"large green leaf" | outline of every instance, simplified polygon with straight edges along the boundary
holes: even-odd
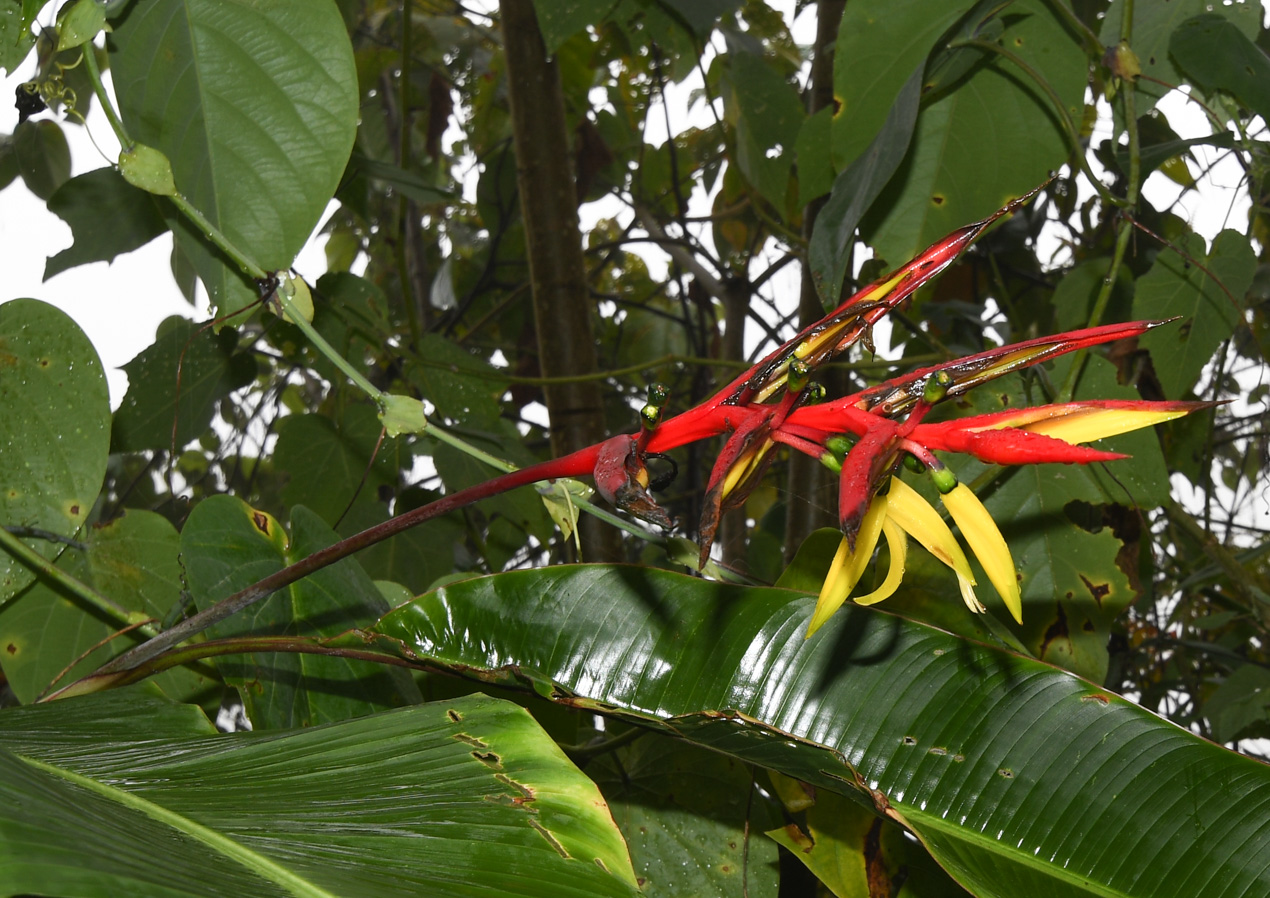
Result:
[[[84,523],[95,501],[105,473],[109,438],[110,409],[106,382],[97,353],[75,322],[60,310],[37,300],[19,299],[0,306],[0,525],[36,528],[69,537]],[[0,606],[33,580],[31,571],[0,550]],[[26,538],[27,545],[49,558],[55,558],[65,546],[45,539]]]
[[[805,113],[796,88],[758,54],[736,48],[728,56],[728,87],[726,113],[735,126],[736,162],[750,184],[780,212],[785,210],[795,146]]]
[[[254,727],[277,728],[331,722],[420,699],[409,677],[362,662],[317,655],[261,653],[221,660],[218,665],[229,681],[239,686]],[[189,517],[181,534],[181,551],[189,590],[200,610],[335,542],[337,537],[317,515],[302,506],[292,510],[290,539],[273,518],[230,496],[214,496],[198,504]],[[388,609],[381,593],[354,559],[345,559],[279,591],[243,613],[215,625],[208,633],[217,638],[250,635],[334,635],[368,622]]]
[[[527,712],[511,703],[476,695],[333,725],[283,733],[218,735],[197,710],[130,692],[61,702],[0,713],[0,893],[151,898],[266,896],[389,898],[412,896],[625,896],[637,894],[628,855],[598,790],[570,764]]]
[[[1167,248],[1161,251],[1151,269],[1137,281],[1133,306],[1133,317],[1162,319],[1182,315],[1183,320],[1174,325],[1157,329],[1139,338],[1139,345],[1150,351],[1156,372],[1168,398],[1181,398],[1188,394],[1220,343],[1229,338],[1241,319],[1244,298],[1256,269],[1256,262],[1248,241],[1236,231],[1223,231],[1213,242],[1211,255],[1205,256],[1203,239],[1195,235],[1181,241],[1181,248],[1193,259],[1200,261],[1221,283],[1216,281],[1185,258]]]
[[[1270,768],[1189,734],[1129,702],[1054,667],[871,609],[848,607],[809,641],[803,638],[815,598],[788,590],[736,588],[657,570],[606,566],[574,566],[504,574],[450,585],[393,612],[378,625],[389,646],[467,675],[498,680],[667,731],[832,790],[860,795],[889,816],[905,821],[961,883],[979,895],[1244,896],[1269,889]]]
[[[30,27],[43,4],[42,0],[5,0],[0,6],[0,70],[10,74],[23,61],[34,45],[35,39]]]
[[[1167,0],[1136,5],[1133,13],[1131,45],[1138,58],[1143,74],[1162,81],[1165,85],[1142,79],[1136,81],[1138,93],[1155,100],[1164,96],[1171,87],[1185,82],[1185,75],[1176,68],[1170,50],[1170,38],[1183,22],[1206,13],[1219,13],[1231,22],[1249,39],[1255,39],[1260,29],[1262,17],[1261,4],[1250,0],[1234,0],[1230,4],[1214,3],[1209,0]],[[1105,45],[1113,46],[1120,40],[1125,3],[1110,3],[1100,29],[1100,38]],[[1145,108],[1139,105],[1139,113]]]
[[[1039,184],[1066,159],[1071,147],[1047,93],[1012,63],[984,50],[981,64],[950,84],[940,84],[919,116],[908,155],[863,223],[864,236],[880,256],[894,266],[958,227],[981,218]],[[1079,123],[1089,63],[1076,38],[1046,0],[1015,0],[1000,15],[1005,28],[996,42],[1022,59],[1058,94],[1070,118]],[[879,43],[868,28],[840,40],[837,52],[849,60]],[[889,10],[879,13],[879,21],[889,16]],[[839,58],[835,66],[848,65]]]
[[[59,584],[42,577],[0,612],[0,643],[5,674],[20,702],[29,703],[53,686],[64,685],[91,671],[130,644],[126,639],[108,642],[108,638],[123,627],[119,621],[105,621]],[[181,595],[178,533],[166,519],[152,512],[132,510],[106,525],[88,527],[82,547],[67,548],[58,559],[56,565],[127,610],[141,612],[162,621]],[[193,695],[209,686],[208,679],[180,668],[161,676],[160,687],[175,698]]]
[[[1209,91],[1224,90],[1233,94],[1256,114],[1270,119],[1270,58],[1245,35],[1239,27],[1220,14],[1206,13],[1182,24],[1171,36],[1169,47],[1174,58],[1199,86]]]
[[[268,4],[238,0],[156,0],[131,4],[113,24],[111,63],[121,114],[131,136],[168,154],[178,189],[243,252],[268,271],[288,267],[309,236],[338,185],[351,151],[358,119],[358,91],[352,51],[338,8],[329,0],[271,0]],[[256,298],[253,290],[187,223],[177,227],[177,239],[196,266],[220,312],[234,312]]]
[[[62,185],[48,201],[48,208],[65,221],[72,231],[74,245],[48,258],[45,269],[44,280],[75,266],[98,261],[112,261],[117,256],[139,248],[165,231],[166,227],[154,197],[128,184],[116,169],[108,167],[95,170],[71,179]],[[109,219],[102,217],[105,210],[109,210]]]

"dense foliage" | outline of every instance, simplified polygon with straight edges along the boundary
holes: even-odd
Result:
[[[22,122],[0,140],[0,186],[31,190],[72,227],[74,245],[49,257],[45,278],[175,234],[171,270],[187,296],[206,289],[215,320],[170,319],[126,369],[129,390],[112,414],[97,352],[70,318],[36,298],[0,297],[0,659],[7,690],[0,718],[0,895],[804,895],[1246,895],[1268,890],[1270,770],[1254,758],[1270,732],[1269,379],[1267,375],[1270,40],[1257,3],[1192,0],[826,0],[781,11],[759,0],[506,0],[484,7],[447,0],[71,0],[0,0],[0,69],[38,66],[17,96]],[[741,507],[721,517],[713,559],[698,574],[696,532],[720,440],[681,447],[651,472],[678,475],[656,497],[680,525],[667,533],[620,516],[574,479],[525,487],[460,507],[327,566],[314,553],[448,494],[638,427],[651,383],[667,387],[666,413],[690,409],[860,287],[1041,184],[1040,192],[819,375],[832,397],[1005,344],[1133,318],[1178,322],[1005,376],[939,407],[932,420],[1075,399],[1219,400],[1200,413],[1098,443],[1132,460],[1006,468],[955,455],[946,462],[1000,523],[1020,575],[1022,624],[985,588],[986,615],[967,612],[953,571],[913,551],[899,592],[877,608],[850,607],[805,641],[807,623],[840,537],[834,476],[811,458],[776,456]],[[64,133],[100,103],[125,148],[117,164],[71,178]],[[1205,236],[1184,210],[1214,190],[1212,166],[1234,163],[1236,214]],[[315,557],[305,576],[201,629],[193,616]],[[322,220],[328,273],[308,285],[288,268]],[[815,23],[814,42],[793,39],[794,14]],[[864,581],[888,574],[884,549]]]

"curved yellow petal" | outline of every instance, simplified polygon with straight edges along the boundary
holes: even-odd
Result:
[[[900,584],[905,569],[907,550],[907,538],[905,532],[889,514],[883,522],[883,528],[890,554],[890,563],[887,576],[879,587],[871,593],[852,600],[859,605],[871,605],[882,601],[894,594]]]
[[[1026,425],[1024,429],[1059,439],[1074,444],[1085,443],[1118,435],[1172,420],[1187,414],[1188,409],[1137,409],[1084,407],[1063,415],[1045,419]]]
[[[887,501],[883,495],[874,498],[863,518],[856,539],[856,550],[852,552],[844,536],[832,562],[819,596],[806,633],[807,638],[814,634],[844,603],[860,579],[877,544],[886,515]]]
[[[914,489],[898,478],[892,477],[888,494],[888,517],[893,520],[933,555],[955,571],[960,581],[967,581],[972,587],[976,582],[967,558],[950,529],[932,505]]]
[[[958,483],[952,490],[942,496],[942,501],[960,528],[965,539],[975,553],[990,580],[1016,621],[1022,623],[1021,597],[1015,566],[1008,547],[997,525],[975,494],[964,484]]]

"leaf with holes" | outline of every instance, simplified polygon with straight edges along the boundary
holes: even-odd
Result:
[[[628,854],[598,789],[569,762],[526,711],[510,702],[478,696],[448,700],[321,727],[270,733],[219,734],[198,710],[132,691],[0,712],[0,869],[5,869],[5,893],[72,894],[90,898],[229,898],[235,896],[330,898],[406,898],[425,894],[541,898],[638,895]]]
[[[451,584],[392,612],[376,625],[387,649],[477,680],[493,681],[665,732],[829,790],[854,795],[913,830],[957,881],[975,894],[1232,898],[1270,891],[1270,820],[1260,811],[1270,800],[1270,768],[1206,741],[1058,668],[871,608],[846,607],[809,641],[804,636],[816,597],[788,589],[734,587],[662,571],[622,566],[583,565],[508,573]]]
[[[70,179],[49,199],[47,207],[71,227],[74,245],[48,258],[44,273],[45,281],[59,273],[76,266],[99,261],[109,262],[119,255],[139,248],[166,231],[166,225],[159,211],[154,197],[128,184],[114,168],[102,168]],[[110,227],[102,227],[102,216],[105,209],[110,210]]]

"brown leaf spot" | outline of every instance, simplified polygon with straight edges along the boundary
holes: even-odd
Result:
[[[815,842],[810,833],[804,831],[795,823],[790,823],[785,826],[786,834],[792,844],[804,853],[809,853],[815,846]]]
[[[503,773],[499,773],[495,775],[498,781],[520,793],[518,796],[513,797],[512,803],[517,806],[521,806],[536,799],[536,795],[531,788],[514,780],[510,777]]]
[[[253,523],[259,531],[266,535],[269,535],[269,523],[267,515],[261,512],[253,511],[252,516]]]
[[[1082,625],[1082,630],[1087,633],[1091,633],[1095,632],[1096,628],[1094,624],[1091,619],[1086,619]]]
[[[865,837],[863,848],[866,870],[866,878],[869,898],[893,898],[892,880],[882,852],[881,835],[883,821],[879,818],[874,820]]]
[[[569,859],[570,856],[564,847],[554,835],[544,826],[537,820],[531,817],[528,824],[533,828],[565,859]]]
[[[41,368],[48,368],[51,363],[49,359],[45,358],[40,360],[39,364]]]
[[[1041,646],[1040,656],[1044,658],[1049,648],[1051,642],[1057,639],[1066,639],[1070,637],[1065,611],[1061,603],[1056,603],[1056,618],[1045,632]]]
[[[928,752],[933,755],[940,756],[946,756],[948,753],[948,749],[944,747],[934,746],[929,749]]]
[[[463,719],[460,713],[452,709],[447,709],[447,715],[452,722],[457,723]]]
[[[836,118],[843,109],[844,105],[840,97],[834,95],[833,100],[833,109],[832,116]]]
[[[934,194],[931,199],[932,203],[937,206],[942,205],[946,201],[946,197],[940,194]]]
[[[1082,574],[1080,577],[1082,581],[1089,590],[1095,601],[1101,606],[1103,600],[1110,592],[1110,585],[1106,583],[1095,584]]]
[[[7,653],[11,655],[16,655],[18,651],[17,645],[13,643],[9,643],[6,647]]]
[[[475,747],[479,749],[485,749],[489,746],[482,740],[465,733],[458,733],[450,737],[456,740]]]
[[[1014,777],[1014,773],[1012,769],[1006,768],[1000,768],[997,772],[999,776],[1007,779],[1011,779]]]
[[[80,506],[77,504],[72,504],[69,509],[71,516],[78,516],[80,513]]]
[[[1080,700],[1087,703],[1092,702],[1101,704],[1105,706],[1109,705],[1109,700],[1106,696],[1099,694],[1088,694],[1081,696]]]
[[[902,738],[902,744],[906,746],[912,746],[917,744],[917,738],[907,735]]]
[[[501,758],[497,753],[488,751],[472,750],[471,755],[479,761],[492,769],[501,769]]]

